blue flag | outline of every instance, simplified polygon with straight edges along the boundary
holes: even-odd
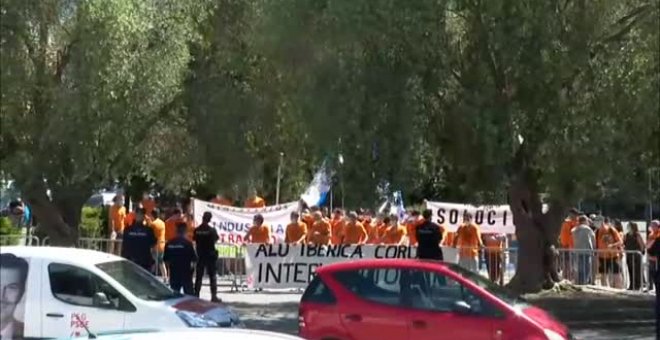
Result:
[[[319,169],[315,174],[310,184],[301,196],[301,199],[309,206],[320,206],[325,202],[328,192],[330,191],[331,185],[332,174],[328,166],[328,162],[324,160],[324,161]]]

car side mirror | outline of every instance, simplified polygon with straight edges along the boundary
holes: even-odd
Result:
[[[457,313],[462,314],[471,314],[472,312],[472,308],[467,302],[460,300],[462,301],[456,301],[453,303],[452,310]]]
[[[109,300],[105,293],[101,292],[98,292],[94,294],[93,299],[93,304],[95,307],[106,308],[115,308],[114,304]]]

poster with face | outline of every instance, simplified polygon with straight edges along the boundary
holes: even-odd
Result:
[[[29,265],[27,260],[8,253],[2,253],[0,256],[0,339],[4,340],[7,339],[23,339],[24,325],[23,321],[24,317],[25,292]]]

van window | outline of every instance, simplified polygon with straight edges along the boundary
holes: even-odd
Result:
[[[105,294],[113,305],[118,309],[125,304],[123,296],[119,293],[109,284],[94,274],[84,269],[74,266],[56,263],[51,263],[48,267],[50,285],[53,296],[57,299],[66,303],[80,306],[95,307],[93,299],[95,294],[100,292]]]
[[[103,271],[117,281],[121,285],[137,297],[145,300],[158,301],[182,297],[180,293],[175,292],[154,277],[144,269],[129,261],[122,260],[97,264],[96,267]]]
[[[322,280],[319,275],[315,275],[315,277],[310,283],[308,287],[302,297],[300,302],[309,302],[327,304],[333,304],[336,302],[336,298],[330,289]]]

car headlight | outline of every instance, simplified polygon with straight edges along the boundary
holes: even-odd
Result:
[[[185,311],[176,311],[176,313],[190,328],[196,328],[219,327],[218,323],[205,317],[202,315],[196,313]]]
[[[565,337],[554,331],[547,329],[545,329],[544,332],[548,340],[567,340]]]

